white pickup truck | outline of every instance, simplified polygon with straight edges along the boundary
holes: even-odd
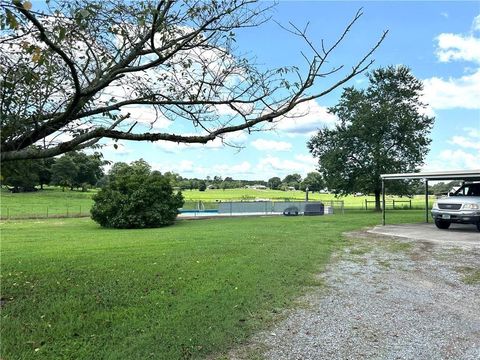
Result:
[[[433,205],[431,213],[436,225],[439,229],[448,229],[451,223],[475,224],[480,232],[480,182],[472,182],[470,183],[466,183],[453,193],[446,197],[438,199]]]

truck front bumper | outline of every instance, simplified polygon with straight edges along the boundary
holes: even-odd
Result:
[[[476,224],[480,222],[480,211],[467,211],[469,210],[461,211],[454,211],[432,210],[431,213],[433,219],[435,220],[437,219],[454,223]]]

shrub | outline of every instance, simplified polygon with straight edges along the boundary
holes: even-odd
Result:
[[[119,228],[148,228],[172,225],[178,213],[178,208],[183,207],[183,197],[181,193],[174,194],[172,187],[168,179],[156,171],[151,172],[149,164],[141,160],[129,164],[117,163],[110,171],[106,185],[93,197],[94,204],[91,210],[92,219],[104,227]]]

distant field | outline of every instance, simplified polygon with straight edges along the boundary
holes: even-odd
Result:
[[[133,230],[103,229],[89,219],[10,220],[0,222],[2,256],[1,281],[2,317],[0,359],[185,359],[213,358],[245,341],[251,334],[263,329],[297,298],[311,286],[322,286],[317,275],[329,261],[331,251],[344,245],[343,232],[380,223],[380,215],[372,212],[350,211],[343,216],[230,218],[195,221],[183,220],[168,228]],[[422,221],[422,211],[391,211],[389,223]]]
[[[2,188],[0,214],[1,218],[36,217],[40,218],[60,216],[88,216],[93,202],[91,198],[96,190],[85,192],[65,190],[64,192],[59,188],[48,188],[39,192],[13,194]],[[196,209],[201,201],[203,206],[207,209],[217,209],[219,201],[238,200],[249,201],[267,199],[275,201],[294,200],[305,200],[305,193],[301,191],[262,190],[244,189],[229,189],[223,190],[215,189],[202,192],[195,190],[182,191],[185,198],[184,209]],[[374,197],[361,196],[357,197],[351,196],[336,198],[331,194],[309,193],[309,199],[327,202],[331,200],[343,200],[346,209],[363,209],[365,205],[365,200],[374,201]],[[424,208],[424,199],[421,195],[412,199],[412,208]],[[388,197],[387,202],[395,199],[405,201],[409,198]],[[410,205],[407,203],[397,203],[398,207]],[[368,207],[373,208],[374,204],[369,202]]]

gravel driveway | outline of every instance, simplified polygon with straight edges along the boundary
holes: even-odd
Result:
[[[287,312],[284,319],[273,328],[256,336],[246,348],[233,352],[229,358],[305,359],[480,359],[480,247],[433,243],[394,238],[362,232],[346,234],[350,244],[334,256],[332,263],[322,277],[326,286],[309,293],[299,301],[305,305]]]

